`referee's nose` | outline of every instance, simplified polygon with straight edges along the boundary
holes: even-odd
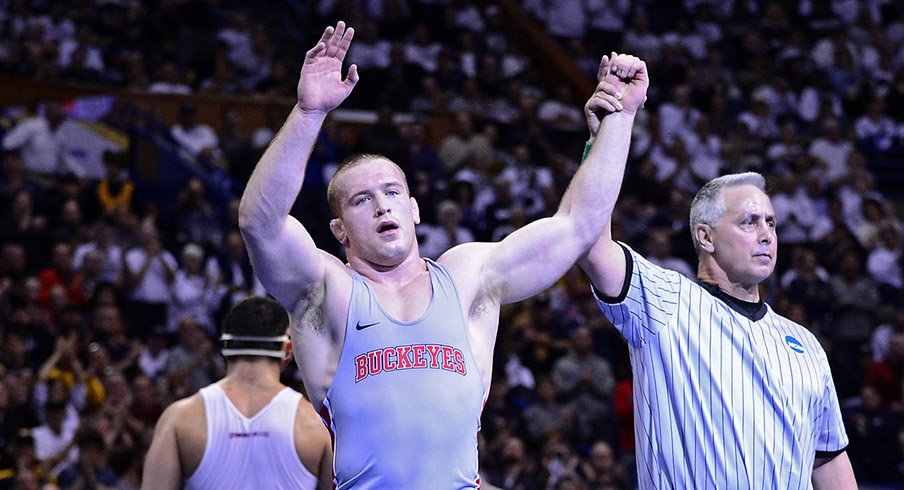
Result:
[[[760,243],[765,244],[770,244],[775,240],[776,236],[776,232],[775,228],[767,225],[760,228],[761,230],[759,240]]]

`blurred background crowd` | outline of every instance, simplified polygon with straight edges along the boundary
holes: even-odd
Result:
[[[326,26],[341,18],[357,30],[347,63],[357,63],[362,78],[351,97],[326,123],[293,213],[306,224],[320,247],[342,257],[342,251],[329,233],[325,186],[339,161],[359,151],[384,153],[405,170],[424,219],[417,232],[423,255],[434,258],[457,243],[498,239],[532,220],[552,213],[579,161],[587,133],[581,106],[591,93],[600,56],[613,51],[636,54],[647,62],[652,82],[646,107],[638,117],[623,189],[614,217],[612,233],[663,266],[694,277],[697,264],[687,226],[689,203],[700,184],[723,173],[756,169],[767,177],[778,222],[779,264],[762,293],[775,310],[814,331],[829,355],[850,438],[849,454],[864,489],[904,486],[904,122],[904,4],[890,0],[721,1],[609,0],[342,0],[241,2],[236,0],[0,0],[0,75],[22,87],[32,83],[84,88],[85,96],[11,103],[2,108],[0,188],[0,488],[138,488],[144,452],[162,408],[225,374],[215,339],[222,314],[238,300],[265,292],[254,276],[236,223],[238,198],[250,171],[292,106],[302,56]],[[480,454],[483,485],[508,489],[626,489],[634,486],[631,370],[625,343],[596,307],[586,278],[575,268],[545,294],[503,308],[490,397],[483,411]],[[124,105],[115,94],[159,94],[178,108],[169,112]],[[262,109],[258,123],[244,121],[236,101]],[[302,389],[293,365],[284,372],[287,383]],[[201,108],[219,100],[215,117]]]

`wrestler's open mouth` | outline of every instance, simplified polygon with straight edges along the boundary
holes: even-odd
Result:
[[[379,225],[377,229],[378,233],[382,233],[388,231],[394,230],[399,228],[399,227],[396,223],[392,222],[384,222]]]

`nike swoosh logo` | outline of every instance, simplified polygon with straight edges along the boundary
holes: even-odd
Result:
[[[363,330],[367,328],[378,324],[379,322],[370,323],[366,324],[362,324],[358,321],[356,325],[356,330]]]

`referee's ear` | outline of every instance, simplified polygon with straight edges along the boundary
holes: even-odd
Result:
[[[699,246],[699,249],[708,253],[713,253],[715,247],[713,241],[713,229],[707,224],[699,223],[695,225],[694,231],[696,240]]]

